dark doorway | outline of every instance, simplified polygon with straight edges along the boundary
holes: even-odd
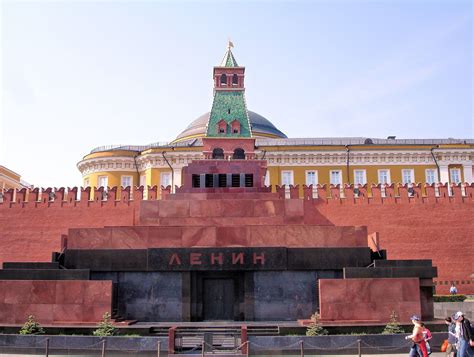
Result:
[[[234,320],[234,279],[204,279],[203,284],[203,320]]]

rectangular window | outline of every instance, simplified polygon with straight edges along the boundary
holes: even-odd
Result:
[[[390,171],[387,169],[380,169],[382,170],[378,170],[378,183],[383,184],[390,184]]]
[[[106,190],[108,186],[108,177],[106,176],[99,176],[98,179],[98,187],[104,187]]]
[[[127,187],[131,187],[132,185],[132,180],[133,180],[132,176],[121,176],[121,186],[125,188]]]
[[[169,172],[162,172],[160,176],[160,185],[166,188],[166,187],[171,185],[171,173]]]
[[[318,178],[317,171],[306,171],[306,185],[309,186],[311,185],[316,186],[318,182]]]
[[[403,169],[402,172],[402,183],[405,184],[410,184],[414,183],[414,170],[412,169]]]
[[[337,184],[341,185],[342,183],[342,172],[339,170],[331,170],[330,173],[330,184],[337,185]]]
[[[437,180],[437,174],[435,169],[426,169],[425,172],[426,179],[426,183],[430,184],[434,184]]]
[[[457,184],[461,183],[461,173],[459,168],[452,168],[454,169],[450,169],[450,179],[451,183]]]
[[[289,185],[293,185],[293,171],[289,170],[290,171],[282,171],[281,173],[282,181],[282,185],[284,185],[288,186]]]
[[[84,182],[84,186],[85,188],[90,186],[90,180],[89,179],[85,179]]]
[[[366,184],[366,170],[354,170],[354,184],[358,185],[362,185]]]

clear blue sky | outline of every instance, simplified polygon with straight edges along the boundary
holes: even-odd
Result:
[[[246,66],[246,95],[249,108],[265,116],[290,137],[351,136],[417,138],[473,138],[473,9],[471,1],[315,1],[261,2],[99,1],[18,2],[6,0],[1,5],[1,51],[2,69],[0,145],[0,163],[23,175],[24,179],[38,186],[74,186],[82,182],[75,164],[94,147],[109,144],[146,144],[158,141],[170,141],[194,119],[210,109],[212,100],[212,66],[218,64],[224,54],[228,37],[235,43],[234,54],[239,64]]]

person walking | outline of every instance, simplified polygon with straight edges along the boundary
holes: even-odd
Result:
[[[456,330],[456,326],[451,317],[446,317],[445,322],[448,327],[448,344],[446,350],[446,357],[454,357],[456,350],[456,336],[455,332]]]
[[[474,346],[473,335],[472,333],[470,321],[464,317],[464,315],[460,310],[452,317],[456,322],[456,327],[457,349],[457,357],[474,357],[474,349],[470,346]]]
[[[422,328],[424,340],[426,345],[427,354],[430,355],[432,351],[431,350],[430,342],[428,342],[432,339],[432,335],[430,331],[422,321],[420,324]]]
[[[418,316],[415,315],[410,318],[414,326],[413,330],[411,335],[405,337],[406,340],[410,339],[414,342],[410,350],[410,357],[418,357],[419,355],[423,357],[427,357],[428,355],[424,338],[423,334],[423,330],[420,319]]]

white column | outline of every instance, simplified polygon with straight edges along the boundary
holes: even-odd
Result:
[[[473,182],[473,165],[471,164],[463,164],[463,172],[464,180],[462,181],[469,183],[469,184]]]
[[[449,170],[448,165],[441,164],[439,165],[440,169],[440,182],[444,184],[450,182],[449,174]]]

